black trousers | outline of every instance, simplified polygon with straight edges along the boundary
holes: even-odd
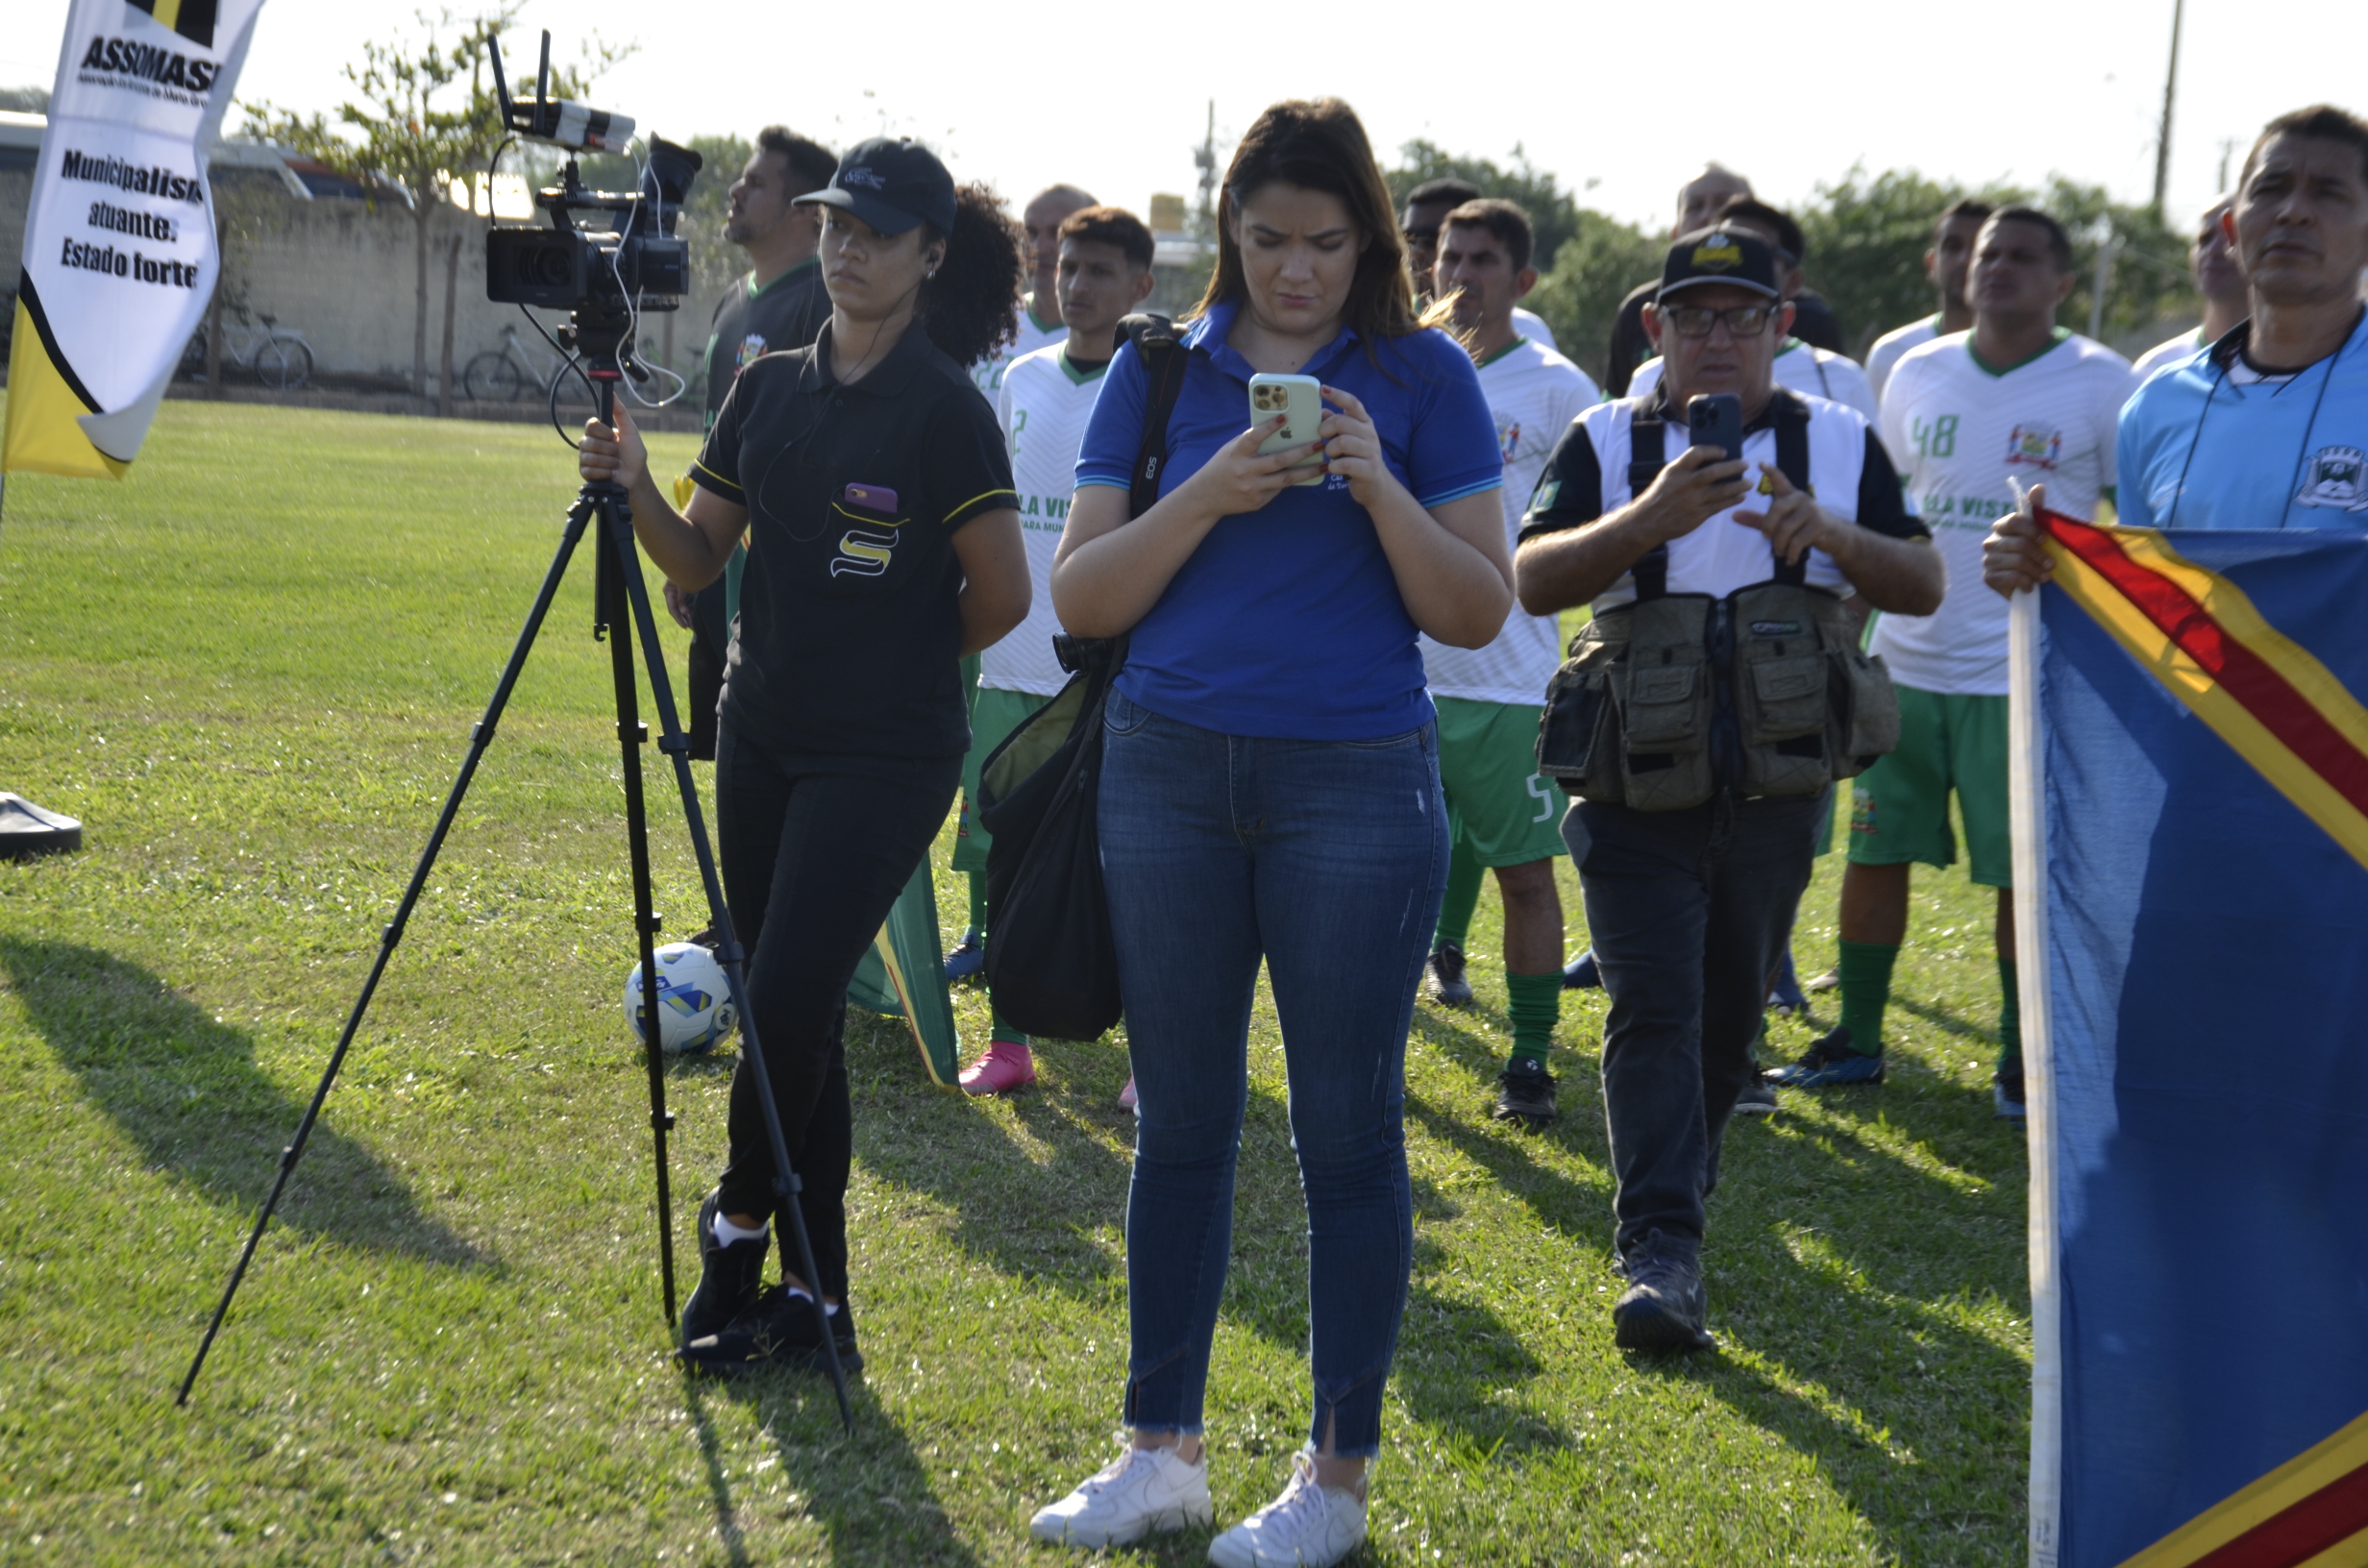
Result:
[[[728,724],[719,737],[716,788],[721,876],[737,934],[748,951],[748,996],[793,1167],[803,1182],[801,1203],[825,1293],[844,1297],[848,1287],[844,1195],[851,1154],[851,1123],[843,1042],[847,984],[952,805],[962,759],[797,754],[774,751]],[[719,1187],[722,1213],[765,1215],[774,1212],[774,1164],[760,1103],[745,1057],[732,1080],[728,1115],[729,1154]]]
[[[1813,865],[1814,840],[1825,810],[1825,796],[1735,800],[1725,795],[1691,810],[1650,813],[1584,801],[1574,803],[1562,828],[1581,878],[1591,938],[1611,1004],[1601,1055],[1604,1100],[1616,1182],[1616,1245],[1623,1254],[1648,1231],[1697,1245],[1705,1231],[1705,1198],[1716,1183],[1721,1142],[1738,1095],[1753,1074],[1748,1052],[1763,1021],[1769,973],[1781,956]]]

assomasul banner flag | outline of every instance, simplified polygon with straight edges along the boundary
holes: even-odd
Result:
[[[73,477],[121,476],[136,457],[185,344],[204,315],[216,282],[217,249],[207,161],[233,92],[262,0],[74,0],[67,22],[25,230],[23,274],[14,319],[1,471],[32,470]]]
[[[2338,1568],[2368,1563],[2368,537],[2353,531],[2163,531],[2098,527],[2042,513],[2053,583],[2015,601],[2012,625],[2016,887],[2031,1122],[2034,1375],[2030,1558],[2037,1568]]]

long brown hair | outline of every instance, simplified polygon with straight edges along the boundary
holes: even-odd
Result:
[[[1243,200],[1260,188],[1277,182],[1336,196],[1344,202],[1364,242],[1343,313],[1345,324],[1368,345],[1418,331],[1404,244],[1388,188],[1362,123],[1344,100],[1281,101],[1267,109],[1238,144],[1224,179],[1218,219],[1219,258],[1196,314],[1204,314],[1221,302],[1243,300],[1247,289],[1241,250],[1233,232]]]

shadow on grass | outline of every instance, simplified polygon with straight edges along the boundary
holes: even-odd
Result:
[[[274,1180],[279,1153],[296,1129],[307,1102],[293,1099],[255,1065],[252,1036],[217,1022],[153,973],[97,948],[0,937],[0,966],[34,1026],[97,1106],[139,1145],[148,1167],[174,1176],[215,1203],[251,1214]],[[403,1183],[366,1149],[330,1126],[333,1096],[277,1211],[281,1223],[350,1245],[414,1254],[436,1262],[472,1265],[491,1260],[419,1209]]]
[[[720,1388],[720,1395],[751,1408],[777,1456],[782,1475],[799,1496],[790,1506],[820,1526],[827,1541],[827,1562],[847,1568],[975,1568],[977,1559],[961,1541],[903,1433],[871,1394],[859,1373],[849,1376],[855,1429],[851,1436],[842,1425],[829,1382],[824,1375],[787,1370],[758,1374],[719,1384],[691,1381],[685,1396],[698,1422],[718,1531],[735,1565],[749,1561],[741,1542],[743,1507],[734,1502],[705,1414],[703,1388]]]

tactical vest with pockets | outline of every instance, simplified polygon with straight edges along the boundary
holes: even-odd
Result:
[[[1632,570],[1636,600],[1599,613],[1571,640],[1567,660],[1549,686],[1537,747],[1540,769],[1584,800],[1647,811],[1687,810],[1727,791],[1743,797],[1811,796],[1861,772],[1898,744],[1897,699],[1882,661],[1862,651],[1853,619],[1838,595],[1806,582],[1807,562],[1774,562],[1774,576],[1721,597],[1666,591],[1666,546],[1640,559]],[[1813,496],[1809,457],[1809,410],[1795,400],[1780,397],[1773,423],[1778,468],[1796,488]],[[1665,423],[1640,413],[1631,421],[1630,499],[1645,493],[1665,465]]]

